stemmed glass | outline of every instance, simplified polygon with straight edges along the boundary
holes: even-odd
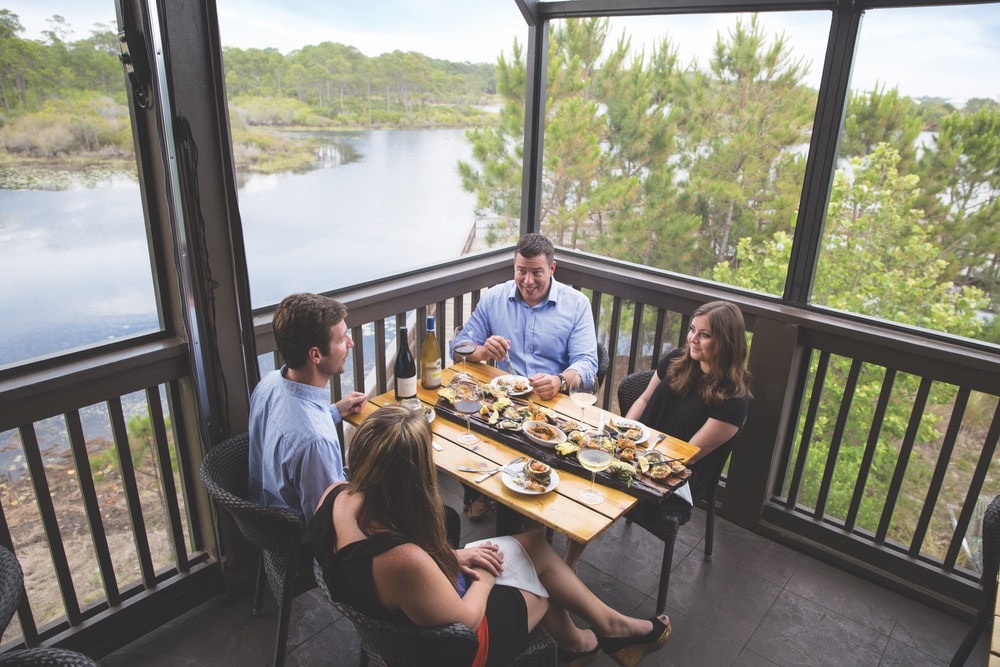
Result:
[[[476,347],[475,343],[471,340],[460,340],[454,347],[454,353],[462,357],[463,366],[461,375],[468,377],[466,362],[467,356],[471,354],[475,351]],[[454,338],[458,339],[464,334],[464,328],[460,325],[454,329]]]
[[[598,385],[594,379],[587,379],[579,375],[579,379],[570,387],[569,396],[575,403],[581,407],[581,423],[584,421],[587,407],[595,404],[598,400]]]
[[[467,376],[452,384],[455,391],[455,398],[454,407],[456,411],[466,415],[467,431],[456,437],[461,444],[471,445],[479,441],[478,437],[471,432],[471,415],[476,413],[480,410],[483,398],[483,392],[481,386],[470,377]]]
[[[613,459],[612,454],[603,448],[595,447],[581,447],[577,453],[578,462],[586,469],[591,471],[592,479],[591,487],[580,490],[577,495],[583,503],[590,505],[599,505],[605,500],[605,494],[595,488],[596,476],[597,472],[605,470],[610,467]]]

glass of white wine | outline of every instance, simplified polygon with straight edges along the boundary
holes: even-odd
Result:
[[[578,462],[585,468],[591,472],[592,478],[591,487],[580,490],[577,495],[583,503],[590,505],[599,505],[606,499],[604,493],[595,488],[596,478],[596,473],[605,470],[610,467],[613,459],[612,454],[604,449],[596,447],[581,447],[577,453]]]
[[[592,379],[588,380],[582,376],[578,376],[579,379],[575,381],[569,390],[569,396],[575,403],[581,407],[581,423],[584,422],[587,407],[596,404],[598,400],[598,387],[596,382]]]
[[[478,436],[471,432],[471,416],[480,410],[483,398],[483,392],[481,386],[468,376],[453,383],[453,387],[455,391],[455,398],[454,407],[456,411],[465,415],[467,426],[467,431],[456,438],[461,444],[470,445],[479,441]]]
[[[475,351],[476,347],[475,343],[471,340],[461,340],[455,344],[454,349],[455,354],[462,357],[463,366],[462,367],[462,376],[468,376],[466,364],[467,356],[471,354]],[[460,339],[464,332],[464,328],[460,325],[454,329],[454,338]]]

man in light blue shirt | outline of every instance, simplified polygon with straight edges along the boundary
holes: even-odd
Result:
[[[450,342],[452,357],[457,341],[470,340],[476,344],[475,350],[465,358],[468,362],[501,361],[508,357],[515,373],[528,378],[534,392],[543,400],[551,399],[583,380],[587,385],[594,382],[598,366],[596,333],[589,300],[579,291],[556,281],[553,276],[556,268],[553,243],[543,236],[532,232],[521,238],[515,249],[513,280],[490,288],[480,300],[461,333]],[[473,522],[485,519],[489,511],[489,505],[485,497],[466,488],[466,511]]]
[[[529,378],[533,389],[545,401],[583,379],[589,384],[593,383],[597,370],[597,340],[589,300],[579,291],[556,281],[553,276],[556,266],[553,245],[545,236],[533,233],[523,236],[515,248],[514,279],[489,289],[477,305],[461,334],[451,341],[452,356],[457,341],[472,339],[477,349],[466,358],[470,362],[503,360],[508,356],[516,373]]]
[[[249,494],[251,499],[267,506],[287,508],[301,515],[305,525],[313,515],[324,492],[330,484],[345,479],[342,451],[336,427],[344,415],[360,412],[367,397],[363,393],[353,392],[331,405],[328,383],[333,376],[343,372],[346,359],[354,344],[347,330],[345,306],[333,298],[312,294],[295,294],[285,298],[276,309],[273,320],[273,330],[278,350],[285,364],[281,369],[268,373],[255,388],[250,403],[250,425]]]

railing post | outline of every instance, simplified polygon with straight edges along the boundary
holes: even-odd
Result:
[[[774,480],[782,478],[782,445],[789,438],[785,424],[795,425],[798,420],[791,416],[797,409],[789,388],[795,386],[800,351],[797,343],[798,327],[759,315],[755,322],[748,366],[753,375],[751,385],[753,397],[750,403],[748,420],[733,450],[727,475],[721,512],[727,519],[750,529],[759,523],[763,506],[771,497]]]

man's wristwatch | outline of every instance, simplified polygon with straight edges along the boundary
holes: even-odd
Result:
[[[559,391],[563,393],[568,393],[569,385],[568,387],[568,382],[565,376],[561,374],[557,374],[560,381],[560,386]]]

